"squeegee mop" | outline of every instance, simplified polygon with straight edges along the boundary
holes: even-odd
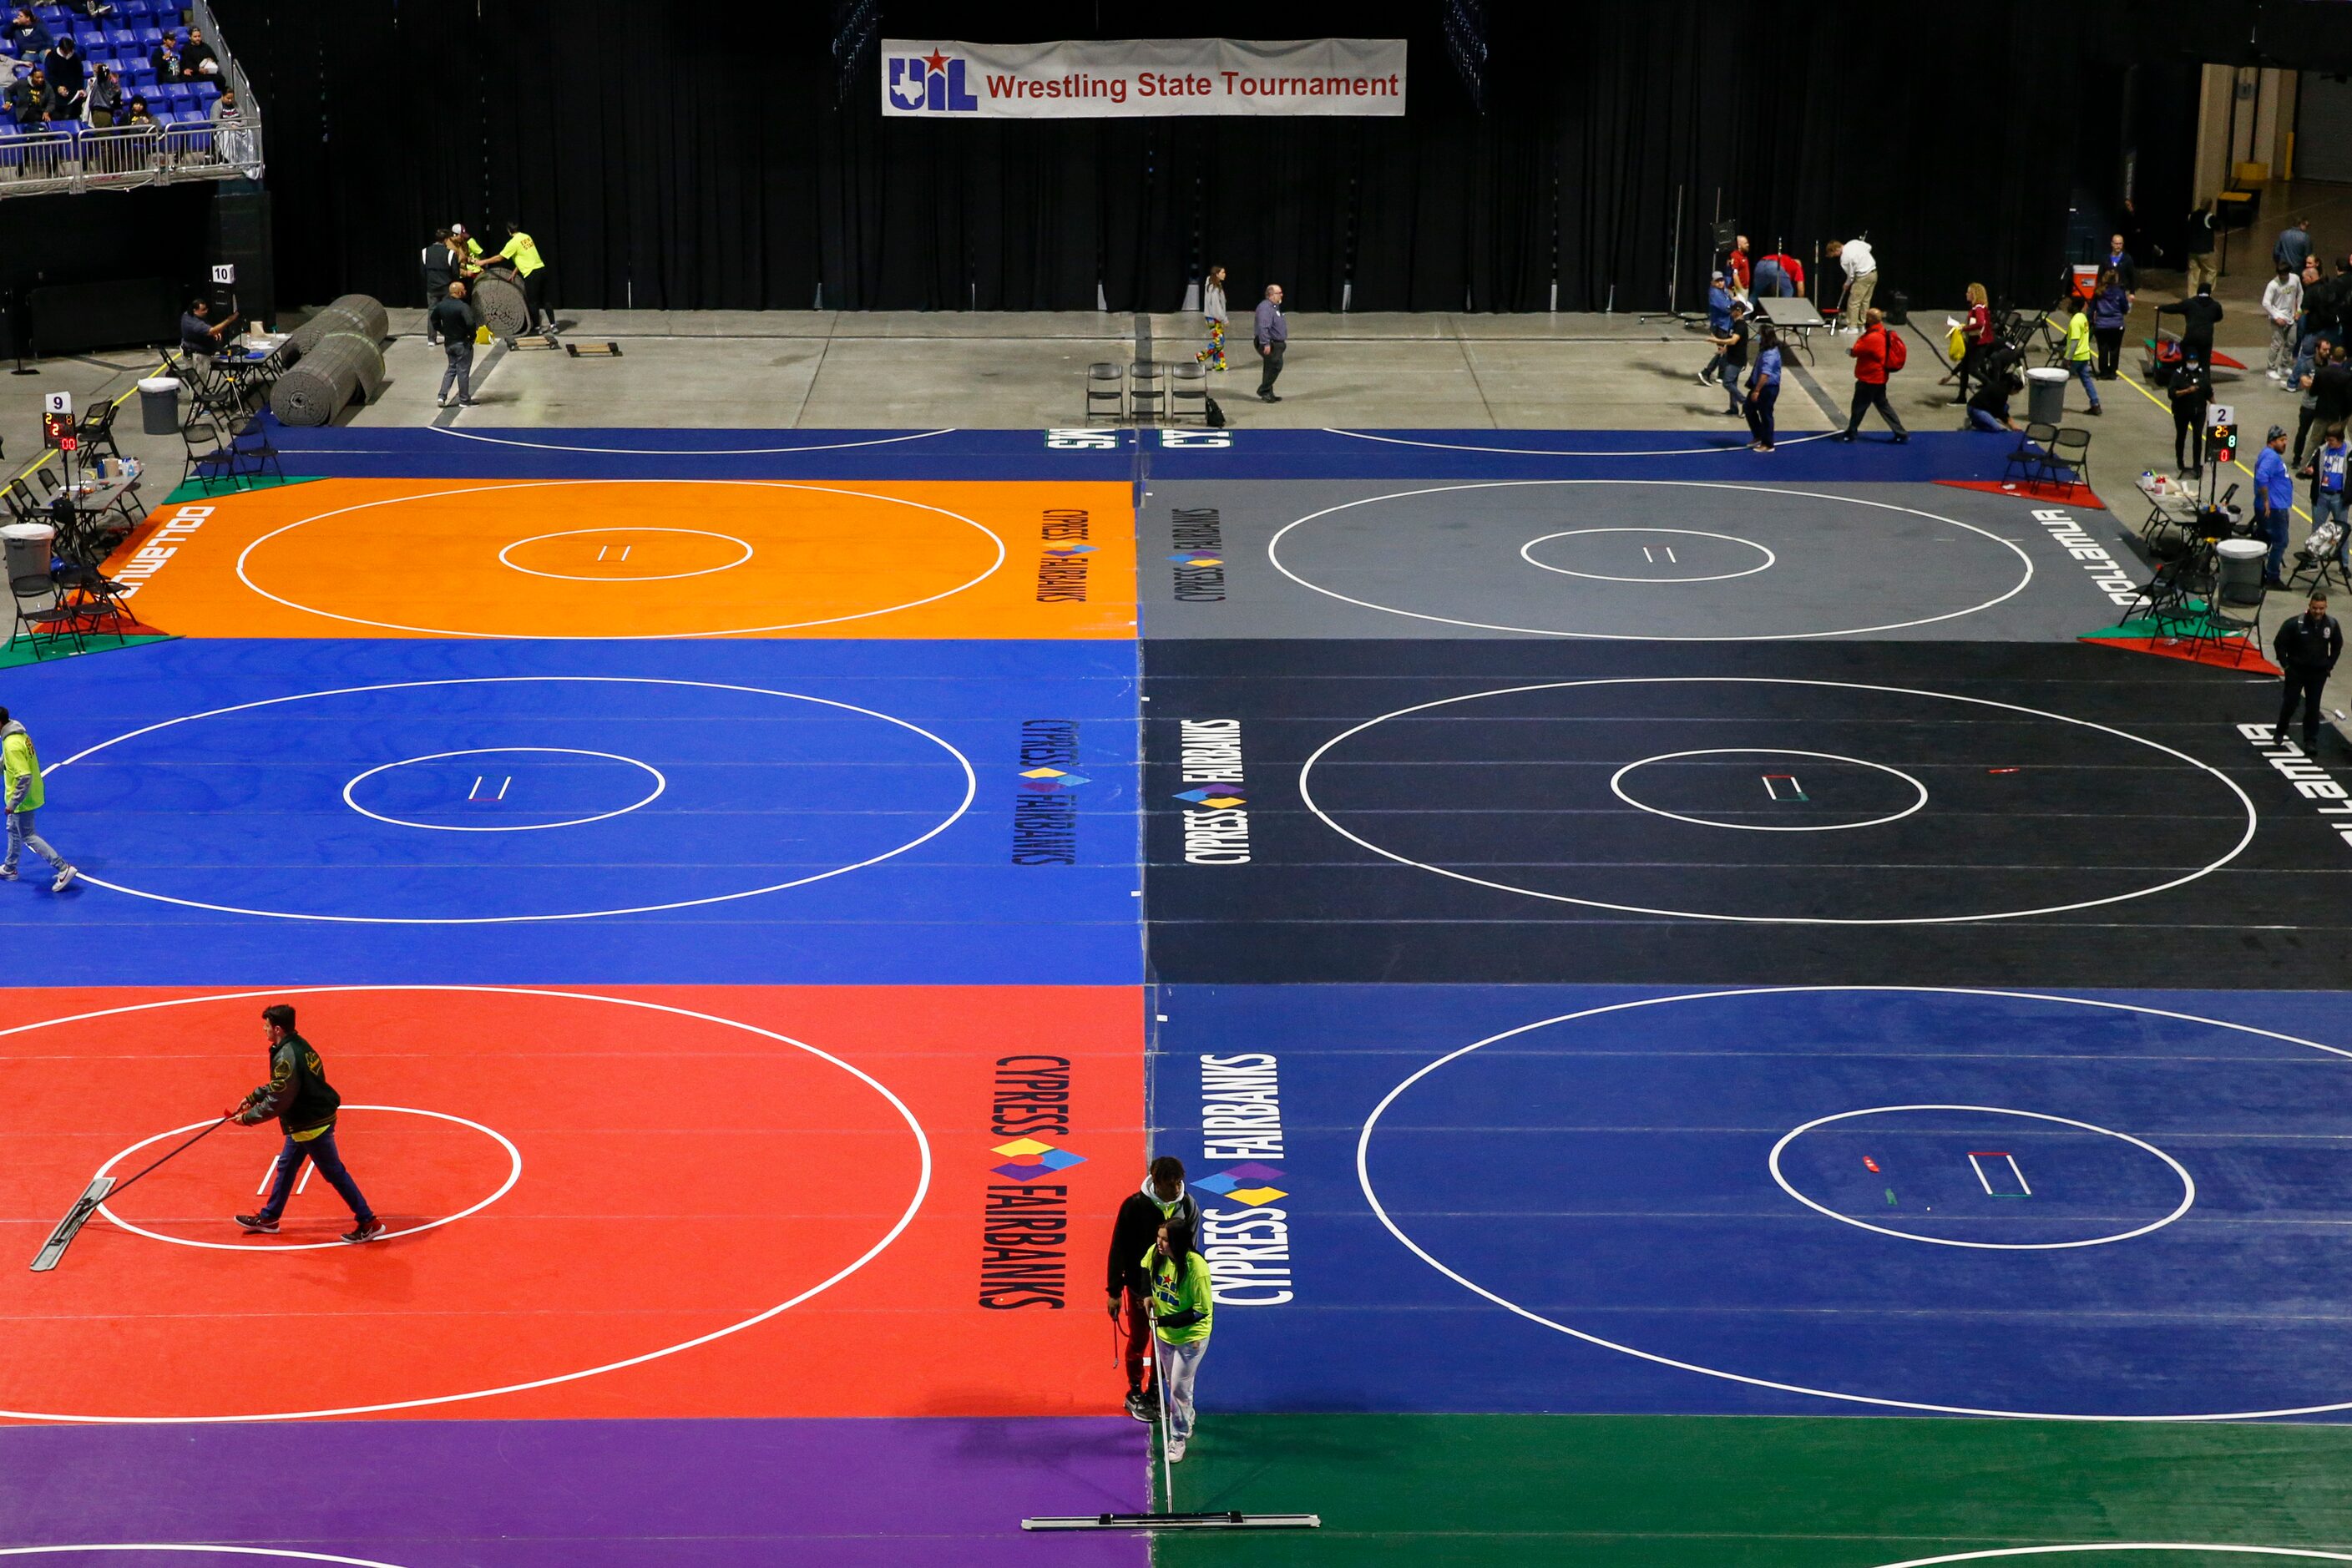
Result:
[[[119,1184],[111,1175],[96,1176],[49,1235],[30,1267],[35,1272],[54,1270],[77,1236],[109,1195],[120,1193],[232,1120],[233,1112],[227,1114]]]

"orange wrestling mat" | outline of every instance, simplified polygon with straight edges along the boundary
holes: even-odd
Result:
[[[218,1420],[342,1415],[437,1417],[1034,1415],[1116,1412],[1120,1391],[1099,1293],[1109,1220],[1142,1167],[1140,997],[1130,988],[451,987],[236,992],[16,990],[0,998],[0,1231],[16,1261],[0,1270],[0,1418],[42,1421]],[[55,1273],[23,1267],[93,1173],[134,1172],[266,1076],[260,1007],[289,1000],[346,1104],[336,1134],[347,1167],[392,1234],[362,1247],[334,1241],[351,1217],[322,1177],[296,1193],[278,1235],[242,1237],[229,1216],[252,1209],[280,1140],[274,1126],[223,1129],[139,1184],[84,1230]]]
[[[110,563],[110,574],[132,585],[142,619],[181,636],[206,637],[358,637],[669,638],[729,637],[924,638],[1132,638],[1136,634],[1133,512],[1128,486],[1110,483],[680,480],[432,481],[331,479],[164,507]]]

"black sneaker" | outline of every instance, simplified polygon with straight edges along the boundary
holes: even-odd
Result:
[[[1136,1420],[1148,1423],[1156,1419],[1156,1413],[1150,1396],[1139,1390],[1132,1390],[1126,1395],[1125,1405],[1127,1413]]]
[[[280,1228],[278,1220],[265,1218],[257,1214],[234,1215],[235,1222],[244,1233],[251,1234],[272,1235],[277,1234]]]
[[[342,1235],[340,1239],[345,1243],[357,1244],[372,1241],[384,1235],[386,1226],[379,1217],[371,1216],[358,1222],[352,1230]]]

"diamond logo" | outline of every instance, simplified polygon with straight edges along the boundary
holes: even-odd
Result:
[[[1051,779],[1063,778],[1067,776],[1063,770],[1046,766],[1024,771],[1020,776],[1031,779]]]
[[[990,1152],[1007,1157],[1007,1163],[992,1167],[993,1173],[1019,1183],[1034,1182],[1084,1163],[1085,1157],[1034,1139],[1024,1138],[996,1146]]]
[[[1172,563],[1199,566],[1218,565],[1223,564],[1223,557],[1213,552],[1187,552],[1171,555],[1166,558]]]
[[[1099,548],[1089,544],[1080,544],[1052,548],[1044,552],[1047,556],[1067,557],[1094,552]]]
[[[1246,804],[1240,785],[1220,784],[1204,788],[1198,788],[1177,794],[1172,798],[1189,801],[1215,809],[1227,809]]]
[[[1260,1206],[1288,1195],[1286,1190],[1270,1184],[1285,1174],[1280,1170],[1254,1162],[1236,1165],[1192,1184],[1196,1187],[1251,1206]]]

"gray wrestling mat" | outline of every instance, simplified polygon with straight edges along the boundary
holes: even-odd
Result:
[[[1929,484],[1713,483],[1648,479],[1481,482],[1199,481],[1154,484],[1139,519],[1144,630],[1148,637],[1582,637],[1685,640],[1853,638],[2036,641],[2073,637],[2115,620],[2139,572],[2111,517],[2095,505]]]

